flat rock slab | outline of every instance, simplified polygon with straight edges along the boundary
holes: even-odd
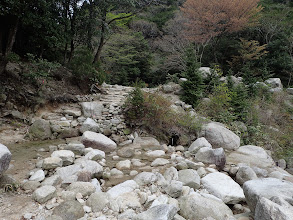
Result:
[[[90,132],[92,131],[88,131],[84,132],[81,138],[81,142],[87,147],[92,147],[92,148],[101,150],[105,152],[110,152],[114,151],[117,147],[117,144],[113,141],[104,135],[100,133]]]
[[[274,166],[275,164],[273,160],[267,153],[263,148],[256,146],[250,145],[241,146],[241,147],[235,151],[230,153],[226,158],[227,163],[233,164],[244,163],[250,166],[251,167],[256,166],[254,167],[265,168],[269,168]]]
[[[204,187],[205,188],[213,195],[221,199],[224,203],[229,204],[236,204],[242,201],[245,201],[245,197],[242,189],[239,184],[236,183],[231,177],[219,172],[215,173],[211,173],[202,178],[201,181]]]
[[[161,150],[160,149],[161,147],[159,141],[152,137],[138,137],[134,139],[133,144],[138,145],[140,145],[142,149]]]
[[[269,199],[273,197],[286,200],[288,201],[292,201],[293,195],[293,183],[273,178],[264,178],[262,179],[257,179],[248,181],[244,183],[243,188],[247,203],[251,211],[254,212],[256,206],[259,200],[263,197]]]
[[[128,193],[133,191],[138,188],[138,184],[133,180],[128,180],[124,182],[117,185],[113,187],[109,190],[108,189],[107,194],[111,196],[111,198],[115,199],[116,198],[125,193]]]
[[[1,144],[0,145],[0,177],[8,168],[11,160],[11,156],[12,156],[10,151],[9,150],[5,145]]]

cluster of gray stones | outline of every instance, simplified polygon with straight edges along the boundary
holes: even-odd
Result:
[[[280,219],[293,219],[293,209],[292,205],[293,191],[293,177],[282,168],[277,166],[267,151],[260,147],[249,145],[240,147],[240,138],[235,134],[220,124],[212,122],[207,124],[198,138],[189,147],[161,145],[154,137],[139,137],[136,133],[129,139],[117,146],[115,142],[102,134],[90,131],[85,131],[78,141],[74,141],[56,146],[50,146],[51,156],[38,161],[35,169],[31,171],[29,177],[22,184],[22,188],[27,191],[33,191],[32,198],[40,204],[41,213],[25,213],[26,219],[70,220],[78,219],[83,220],[90,219],[94,220],[119,219],[147,220],[151,219],[170,220],[182,220],[186,219],[201,220],[249,220],[252,216],[255,220]],[[109,184],[113,180],[113,185]]]

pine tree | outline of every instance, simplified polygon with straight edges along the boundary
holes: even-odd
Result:
[[[186,52],[186,70],[184,73],[188,80],[182,84],[183,90],[184,90],[184,94],[182,97],[183,101],[195,107],[199,104],[199,101],[202,96],[204,89],[203,79],[201,74],[199,71],[199,64],[196,59],[196,56],[193,49],[189,47]]]

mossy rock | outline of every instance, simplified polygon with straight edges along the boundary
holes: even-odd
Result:
[[[29,135],[30,139],[34,139],[43,140],[48,139],[50,138],[52,134],[49,122],[43,119],[38,119],[40,120],[36,120],[29,129]]]
[[[127,128],[123,130],[124,135],[130,135],[131,133],[131,129]]]

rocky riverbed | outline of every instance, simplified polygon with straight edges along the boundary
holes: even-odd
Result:
[[[156,138],[128,131],[120,111],[121,105],[129,88],[109,86],[108,95],[92,101],[92,96],[80,98],[80,104],[69,105],[42,112],[32,119],[28,134],[23,134],[34,138],[44,137],[53,139],[63,137],[62,141],[56,140],[40,142],[29,142],[23,145],[7,144],[8,148],[0,144],[0,172],[2,176],[2,185],[7,192],[2,192],[0,198],[0,219],[6,219],[87,220],[121,219],[146,220],[181,220],[185,219],[196,220],[242,220],[293,219],[292,201],[293,197],[293,176],[286,171],[286,162],[282,160],[275,162],[269,152],[258,146],[249,145],[241,146],[239,137],[223,125],[215,122],[207,122],[196,139],[189,144],[172,146],[159,142]],[[189,107],[177,101],[177,106],[190,111]]]

